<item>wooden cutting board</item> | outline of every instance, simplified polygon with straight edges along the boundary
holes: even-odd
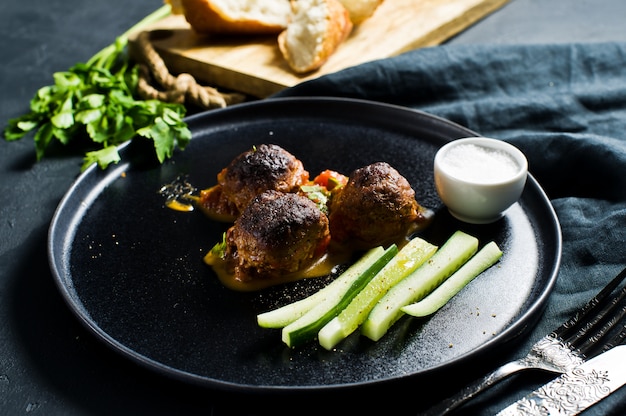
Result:
[[[323,67],[310,74],[298,75],[291,71],[278,50],[276,36],[217,36],[199,35],[193,32],[183,16],[177,15],[170,16],[152,25],[149,29],[154,31],[151,37],[154,46],[172,73],[188,72],[199,81],[215,87],[242,92],[255,97],[263,98],[304,81],[369,61],[390,57],[417,48],[438,45],[505,4],[509,0],[385,0],[372,17],[354,28],[350,36],[331,57]],[[131,49],[134,45],[134,38],[130,36]]]

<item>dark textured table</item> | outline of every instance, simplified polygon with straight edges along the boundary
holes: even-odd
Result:
[[[131,362],[112,351],[83,328],[67,307],[54,284],[48,264],[46,246],[48,227],[57,204],[79,172],[81,155],[57,155],[36,163],[32,139],[28,138],[17,142],[0,141],[0,414],[71,415],[114,414],[233,414],[257,406],[240,406],[246,400],[221,396],[206,390],[164,377]],[[20,2],[3,2],[0,6],[0,120],[4,126],[8,120],[28,111],[28,103],[38,88],[50,84],[52,72],[65,70],[76,62],[84,61],[137,21],[161,5],[159,1],[140,0],[99,2],[82,0],[24,0]],[[509,4],[451,40],[450,44],[503,44],[626,41],[626,31],[623,20],[626,15],[626,2],[619,0],[512,0]],[[283,411],[282,404],[263,403],[262,414],[273,408]]]

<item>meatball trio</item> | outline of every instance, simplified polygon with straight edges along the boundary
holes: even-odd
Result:
[[[221,253],[222,258],[237,280],[245,282],[254,279],[269,279],[300,271],[310,266],[328,250],[330,241],[359,250],[394,243],[403,238],[411,231],[427,221],[426,210],[417,203],[414,191],[408,181],[388,163],[378,162],[356,170],[340,185],[331,190],[309,179],[309,174],[297,158],[276,145],[261,145],[238,156],[218,174],[218,184],[206,192],[202,201],[206,210],[234,218],[234,225],[227,230]],[[315,184],[315,191],[328,194],[327,216],[304,190]]]

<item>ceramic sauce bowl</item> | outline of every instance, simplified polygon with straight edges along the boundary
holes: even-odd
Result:
[[[434,158],[434,177],[436,189],[441,199],[453,216],[467,223],[482,224],[494,222],[503,216],[505,211],[519,199],[524,188],[528,172],[528,163],[524,154],[515,146],[500,140],[481,137],[471,137],[452,141],[441,147]]]

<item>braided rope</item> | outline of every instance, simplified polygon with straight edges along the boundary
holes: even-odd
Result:
[[[140,55],[138,92],[143,99],[155,99],[166,102],[195,105],[203,109],[222,108],[245,100],[245,95],[237,93],[222,93],[212,87],[199,85],[191,74],[184,73],[174,76],[170,73],[163,60],[154,48],[150,40],[150,32],[144,31],[139,34],[137,38],[138,51]],[[157,88],[151,84],[152,78],[162,89]]]

